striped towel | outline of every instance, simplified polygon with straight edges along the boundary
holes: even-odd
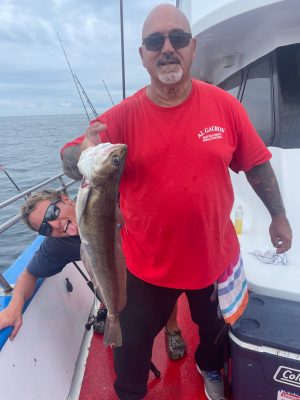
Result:
[[[233,325],[242,314],[246,307],[248,302],[248,294],[247,283],[244,271],[241,255],[239,254],[237,259],[228,266],[220,277],[217,282],[219,304],[222,315],[226,323]]]

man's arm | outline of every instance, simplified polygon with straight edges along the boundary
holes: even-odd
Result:
[[[248,181],[256,193],[261,199],[271,215],[272,221],[269,230],[272,243],[277,248],[276,253],[282,253],[290,249],[292,241],[292,233],[291,228],[287,219],[278,184],[276,177],[269,161],[252,168],[252,169],[245,173]]]
[[[81,175],[77,166],[77,164],[81,154],[81,145],[75,145],[65,148],[62,154],[62,158],[63,170],[65,174],[66,175],[70,178],[75,179],[73,180],[78,180],[82,179],[82,175]]]
[[[26,270],[25,270],[18,279],[13,292],[12,298],[7,308],[0,312],[0,329],[3,329],[9,326],[13,326],[13,330],[10,336],[10,340],[13,340],[17,334],[22,324],[22,313],[23,307],[27,299],[30,298],[34,291],[37,279],[36,277]]]
[[[100,142],[100,137],[99,133],[106,130],[106,125],[99,122],[96,122],[88,128],[85,133],[85,136],[81,145],[75,145],[67,147],[63,150],[62,155],[63,170],[65,174],[69,177],[73,179],[78,180],[82,179],[82,175],[81,175],[77,166],[80,156],[83,151],[89,147],[98,145]]]

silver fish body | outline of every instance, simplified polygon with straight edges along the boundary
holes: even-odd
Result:
[[[104,338],[104,344],[116,347],[122,345],[122,337],[118,314],[126,306],[126,270],[125,263],[121,248],[120,227],[122,222],[118,202],[118,187],[125,163],[127,151],[127,146],[123,144],[104,143],[95,147],[89,148],[82,153],[78,165],[80,171],[84,178],[78,192],[76,204],[76,214],[81,240],[81,258],[90,275],[95,288],[102,301],[108,310]]]

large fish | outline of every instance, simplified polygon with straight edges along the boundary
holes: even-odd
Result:
[[[97,146],[88,148],[81,154],[78,164],[78,168],[83,176],[83,180],[78,192],[76,204],[76,214],[81,242],[81,258],[90,275],[97,292],[108,311],[104,336],[104,344],[116,347],[122,345],[122,337],[118,314],[126,304],[126,272],[125,263],[121,248],[120,229],[122,222],[118,202],[119,193],[118,189],[125,162],[127,151],[127,146],[123,144],[102,143]]]

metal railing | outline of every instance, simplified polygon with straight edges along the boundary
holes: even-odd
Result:
[[[68,182],[65,183],[63,177],[64,176],[67,178],[65,174],[61,173],[38,184],[20,193],[1,203],[0,204],[0,209],[1,209],[19,200],[19,199],[26,198],[32,193],[43,187],[49,186],[49,184],[58,180],[61,186],[53,190],[61,190],[65,191],[77,182],[68,178]],[[16,223],[21,220],[22,216],[18,214],[7,220],[5,223],[0,225],[0,234],[11,227]]]
[[[63,191],[67,194],[67,189],[76,183],[76,181],[70,179],[65,176],[65,174],[61,173],[50,178],[26,190],[21,192],[17,195],[12,197],[4,202],[0,203],[0,210],[15,202],[23,198],[25,199],[32,193],[36,191],[41,188],[45,188],[52,189],[58,191]],[[9,229],[19,221],[23,218],[20,213],[18,213],[4,222],[4,223],[0,225],[0,234]],[[2,274],[0,272],[0,290],[2,286],[4,292],[11,292],[12,288]],[[61,186],[57,188],[53,188],[50,184],[59,180]],[[69,179],[66,183],[64,179]]]

